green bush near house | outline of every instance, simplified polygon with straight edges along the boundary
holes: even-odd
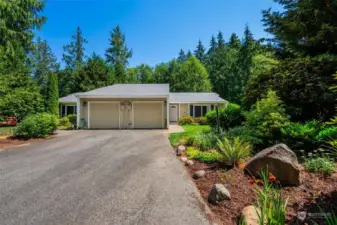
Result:
[[[67,117],[72,125],[75,127],[77,126],[77,115],[75,114],[71,114],[67,115]]]
[[[69,129],[71,126],[72,125],[71,122],[70,122],[68,117],[64,117],[60,119],[58,124],[58,128],[61,129]]]
[[[218,112],[219,116],[219,124],[222,129],[227,130],[230,128],[241,125],[243,123],[244,119],[243,113],[241,107],[238,105],[231,103],[230,103],[224,108],[219,108]],[[214,128],[217,126],[217,114],[216,110],[211,110],[213,111],[209,111],[206,115],[207,120],[209,125]]]
[[[194,118],[190,116],[184,116],[180,118],[178,123],[180,124],[178,125],[190,125],[194,123],[195,123]]]
[[[201,162],[206,163],[213,163],[218,161],[222,161],[222,155],[218,152],[216,150],[212,150],[204,152],[194,147],[188,147],[186,151],[187,156],[191,159],[195,159]]]
[[[14,130],[14,135],[20,137],[28,138],[32,138],[45,137],[52,134],[57,128],[58,122],[58,118],[54,115],[46,113],[39,113],[37,114],[31,115],[26,117]]]

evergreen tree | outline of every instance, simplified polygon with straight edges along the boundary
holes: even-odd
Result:
[[[217,37],[217,46],[219,49],[223,49],[225,47],[225,43],[222,32],[220,31],[219,30]]]
[[[189,50],[186,55],[186,59],[190,58],[192,55],[191,51]]]
[[[28,63],[28,55],[31,51],[33,34],[35,28],[40,28],[46,19],[40,15],[44,6],[44,2],[37,0],[18,0],[16,1],[2,1],[0,4],[0,20],[1,22],[0,35],[0,111],[5,116],[16,116],[20,120],[28,114],[43,111],[42,105],[41,96],[37,86],[31,75],[32,71]]]
[[[30,59],[32,64],[33,72],[33,76],[36,80],[41,89],[41,93],[44,97],[46,93],[46,89],[48,78],[51,74],[56,73],[59,69],[59,65],[55,56],[52,52],[50,47],[47,43],[47,41],[42,41],[40,37],[39,37],[34,47],[31,58]]]
[[[337,1],[325,0],[292,1],[288,0],[276,0],[274,1],[282,5],[285,10],[281,12],[273,12],[269,9],[263,11],[263,21],[267,31],[273,35],[273,40],[282,56],[285,57],[298,55],[307,56],[316,56],[322,54],[337,54],[337,47],[336,43],[337,35]]]
[[[206,56],[205,52],[206,50],[201,41],[200,39],[198,43],[198,44],[195,51],[194,50],[194,55],[198,58],[201,63],[205,64],[206,62]]]
[[[43,11],[44,5],[44,1],[36,0],[16,0],[14,1],[1,1],[0,6],[0,19],[1,23],[0,34],[0,44],[3,48],[3,54],[9,54],[13,56],[18,48],[28,49],[34,36],[33,31],[34,28],[41,28],[42,24],[46,21],[46,17],[39,15]]]
[[[126,72],[126,68],[128,64],[128,60],[132,57],[132,50],[129,50],[126,45],[125,40],[125,36],[121,31],[121,30],[118,24],[110,33],[110,37],[109,41],[111,46],[107,49],[105,54],[107,63],[113,68],[114,76],[114,82],[119,83],[127,83],[128,81],[127,73]]]
[[[58,84],[58,79],[56,74],[54,73],[55,74],[50,74],[48,80],[47,84],[46,103],[45,101],[46,107],[46,111],[50,113],[58,116],[59,115],[59,111],[58,104],[59,106],[58,99],[59,101]]]
[[[210,43],[210,47],[208,51],[208,55],[210,55],[215,52],[215,51],[218,47],[217,42],[214,36],[212,36]]]
[[[125,40],[125,36],[121,31],[121,30],[118,24],[110,33],[110,37],[109,41],[110,43],[110,47],[106,50],[105,57],[106,55],[106,60],[112,67],[116,67],[117,65],[125,67],[128,65],[128,59],[132,57],[132,50],[129,50],[126,45]]]
[[[255,51],[255,41],[252,34],[247,24],[245,27],[243,41],[242,39],[242,44],[240,49],[238,63],[240,66],[240,73],[238,74],[240,78],[240,82],[239,86],[241,87],[240,93],[243,94],[244,90],[251,75],[251,71],[253,66],[253,58],[256,52]]]
[[[187,58],[183,49],[181,49],[178,56],[177,60],[179,63],[183,63]]]
[[[238,48],[236,49],[240,48],[241,43],[240,42],[239,38],[238,37],[235,33],[232,33],[232,34],[229,41],[229,47],[232,48]]]
[[[80,89],[80,91],[84,91],[83,92],[91,90],[109,85],[110,78],[109,77],[110,75],[108,66],[106,64],[105,60],[95,53],[93,53],[91,57],[88,60],[86,64],[83,69],[83,71],[80,75],[79,83]]]
[[[73,69],[74,70],[83,66],[85,62],[85,51],[84,44],[88,43],[86,39],[83,36],[80,27],[76,28],[76,33],[72,35],[72,40],[70,44],[64,46],[63,49],[64,51],[63,56],[63,60],[65,63],[67,68]]]

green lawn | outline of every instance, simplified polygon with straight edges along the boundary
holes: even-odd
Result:
[[[184,128],[184,132],[178,133],[174,133],[169,135],[169,139],[171,143],[172,146],[176,146],[180,144],[180,143],[184,143],[189,136],[191,136],[195,135],[201,131],[206,130],[210,130],[210,126],[208,125],[186,125],[182,126]]]
[[[10,136],[14,133],[13,132],[14,127],[0,127],[0,136]]]

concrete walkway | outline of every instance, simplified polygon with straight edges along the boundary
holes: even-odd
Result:
[[[184,132],[184,131],[183,127],[177,124],[170,124],[169,126],[168,133],[179,133]]]
[[[11,149],[0,152],[0,224],[6,225],[29,224],[35,225],[86,224],[128,224],[175,225],[179,224],[188,225],[205,225],[209,223],[203,210],[203,206],[197,197],[196,189],[182,165],[175,156],[167,139],[167,135],[161,130],[132,130],[122,131],[106,130],[104,131],[75,131],[63,132],[58,138],[39,142],[35,142],[28,146]]]

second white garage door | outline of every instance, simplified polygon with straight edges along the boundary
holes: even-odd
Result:
[[[119,103],[117,102],[90,102],[90,107],[89,111],[90,111],[89,119],[90,127],[88,128],[99,129],[114,129],[119,128]]]
[[[163,115],[163,102],[133,102],[133,112],[134,124],[134,128],[145,128],[143,129],[150,128],[148,129],[155,128],[163,128],[163,124],[164,120]]]

